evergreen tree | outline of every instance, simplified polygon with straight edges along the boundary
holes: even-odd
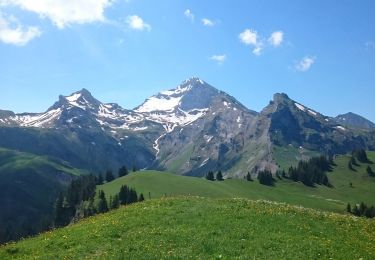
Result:
[[[214,181],[215,180],[214,175],[215,174],[211,171],[209,171],[206,175],[206,179],[212,181]]]
[[[108,206],[104,191],[100,190],[99,193],[99,199],[97,209],[98,213],[104,213],[108,211]]]
[[[96,208],[94,203],[95,201],[94,196],[92,199],[91,197],[87,206],[84,211],[84,217],[92,216],[96,214],[97,212],[96,213]]]
[[[135,190],[131,188],[128,191],[127,204],[131,204],[137,202],[138,200],[138,196]]]
[[[122,185],[124,186],[121,186],[120,190],[119,195],[120,204],[122,205],[126,205],[128,200],[128,196],[129,190],[127,186],[126,185]]]
[[[348,202],[347,207],[346,209],[348,213],[352,213],[351,208],[350,202],[349,204]]]
[[[368,163],[369,161],[365,150],[361,148],[357,148],[359,149],[355,149],[352,153],[352,156],[357,158],[360,162],[364,163]]]
[[[224,181],[223,176],[221,171],[219,170],[216,176],[216,180],[220,181]]]
[[[246,180],[249,181],[253,181],[252,177],[251,176],[250,172],[248,172],[246,176]]]
[[[258,172],[258,177],[257,177],[259,181],[259,183],[264,184],[262,185],[267,185],[272,186],[274,183],[274,178],[273,180],[272,173],[270,171],[266,170],[264,171],[262,171]]]
[[[111,170],[107,170],[106,175],[106,182],[110,182],[114,180],[115,178]]]
[[[118,173],[118,176],[121,177],[128,175],[128,171],[126,167],[127,166],[123,166],[119,169]]]
[[[365,212],[367,208],[366,204],[363,202],[361,202],[359,208],[359,212],[361,216],[364,215]]]
[[[145,200],[144,195],[142,193],[139,195],[138,202],[141,202]]]
[[[102,174],[99,174],[97,180],[97,185],[102,185],[104,181],[103,178]]]
[[[54,223],[56,227],[60,227],[68,225],[70,221],[71,217],[70,208],[65,197],[64,197],[62,193],[60,193],[55,203],[55,210]]]
[[[352,213],[356,216],[360,216],[361,215],[359,209],[357,205],[355,205],[352,211]]]
[[[117,193],[112,199],[111,204],[110,202],[110,207],[111,209],[115,209],[119,208],[120,204],[120,201],[119,196]]]

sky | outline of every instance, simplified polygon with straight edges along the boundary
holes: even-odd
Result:
[[[180,0],[0,0],[0,109],[18,112],[43,112],[57,100],[59,95],[68,95],[85,87],[101,102],[114,102],[129,110],[139,105],[147,98],[160,91],[173,88],[189,77],[196,76],[233,96],[250,109],[259,111],[269,103],[274,93],[285,92],[293,99],[328,116],[334,116],[351,111],[375,122],[375,0],[284,0]]]

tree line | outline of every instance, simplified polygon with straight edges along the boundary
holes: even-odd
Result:
[[[127,187],[126,185],[122,186],[118,194],[112,196],[111,195],[108,202],[104,191],[100,190],[96,193],[96,185],[104,184],[101,176],[88,175],[84,176],[81,176],[71,182],[66,192],[64,193],[60,193],[54,205],[54,218],[53,227],[60,227],[65,226],[70,223],[82,218],[95,215],[100,213],[104,213],[112,209],[119,208],[120,205],[126,205],[144,200],[143,194],[138,195],[136,191],[132,188]],[[106,182],[113,181],[115,178],[112,171],[106,171]],[[128,172],[125,166],[124,166],[119,169],[118,174],[119,177],[126,176]]]
[[[209,171],[206,175],[205,178],[208,180],[213,181],[217,180],[218,181],[224,181],[224,179],[221,171],[219,170],[216,175],[216,179],[215,180],[215,176],[213,171]]]
[[[364,202],[359,203],[361,204],[355,204],[353,208],[349,202],[347,205],[347,209],[346,207],[347,212],[352,214],[356,216],[362,216],[368,218],[374,218],[375,216],[375,207],[366,205]]]

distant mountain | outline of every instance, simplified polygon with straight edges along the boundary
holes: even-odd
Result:
[[[202,176],[209,170],[223,170],[227,176],[241,177],[249,171],[255,173],[260,169],[268,168],[274,171],[278,168],[278,157],[275,153],[275,147],[282,147],[314,153],[334,154],[347,152],[356,147],[375,149],[375,132],[355,131],[365,126],[365,119],[359,121],[359,117],[351,115],[340,121],[336,118],[330,118],[291,99],[285,94],[276,94],[270,104],[259,113],[248,109],[233,97],[217,89],[200,79],[194,77],[184,81],[176,88],[161,92],[147,99],[132,111],[113,103],[103,103],[93,97],[88,90],[83,89],[68,96],[60,96],[58,101],[43,113],[28,113],[16,114],[10,111],[0,111],[0,147],[60,158],[70,163],[75,167],[84,168],[96,173],[109,169],[116,170],[123,165],[130,167],[164,169],[180,174]],[[349,127],[341,121],[355,122]]]
[[[375,123],[374,123],[367,119],[361,116],[351,112],[345,114],[339,115],[338,116],[334,118],[335,122],[347,127],[351,127],[369,130],[375,130]]]

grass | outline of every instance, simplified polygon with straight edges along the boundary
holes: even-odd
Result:
[[[0,243],[9,239],[16,239],[30,234],[34,234],[48,225],[53,216],[53,205],[59,192],[66,189],[73,177],[79,175],[84,174],[87,172],[70,167],[66,162],[54,158],[0,148],[0,203],[1,207],[0,212]]]
[[[356,167],[356,172],[352,171],[347,168],[348,156],[340,156],[334,161],[337,165],[332,172],[328,173],[329,178],[334,187],[330,188],[325,186],[307,187],[302,184],[286,180],[277,181],[275,186],[271,187],[262,185],[256,180],[252,182],[236,179],[229,179],[222,182],[214,182],[199,178],[176,175],[164,172],[150,171],[146,171],[136,172],[124,177],[119,178],[109,183],[99,186],[98,189],[104,190],[107,196],[115,194],[119,192],[121,186],[125,184],[136,189],[138,193],[143,193],[146,199],[151,199],[163,197],[186,196],[198,196],[216,198],[232,198],[265,199],[278,202],[283,202],[291,204],[333,212],[344,213],[348,202],[352,204],[363,201],[370,205],[375,205],[375,178],[367,175],[366,170],[367,164],[362,164]],[[375,162],[375,152],[368,152],[369,158]],[[373,168],[375,171],[375,164]]]
[[[45,233],[36,237],[0,247],[0,259],[136,259],[189,258],[210,259],[229,258],[252,259],[329,259],[374,259],[375,222],[367,219],[317,211],[283,204],[242,199],[218,199],[195,197],[181,197],[152,200],[121,208],[108,213],[89,218],[68,227]]]
[[[302,148],[297,148],[291,145],[283,147],[279,146],[273,146],[273,156],[281,169],[288,170],[290,166],[297,166],[298,162],[301,160],[305,160],[312,157],[320,155],[319,154],[319,153]]]

